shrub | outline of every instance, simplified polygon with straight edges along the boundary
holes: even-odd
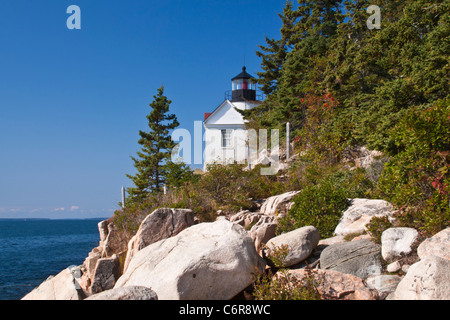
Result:
[[[404,226],[413,226],[425,234],[433,234],[449,226],[450,216],[449,196],[450,192],[450,111],[448,100],[439,102],[433,107],[422,110],[417,108],[409,111],[392,130],[391,134],[396,145],[397,152],[385,166],[376,190],[377,195],[393,203],[397,208],[401,208],[399,220]]]
[[[328,237],[332,236],[334,230],[337,225],[343,210],[348,207],[349,202],[347,198],[346,193],[337,182],[335,177],[331,176],[324,179],[319,183],[305,188],[292,200],[295,202],[287,217],[282,219],[278,229],[278,233],[292,229],[298,228],[311,225],[317,228],[322,237]]]
[[[307,272],[307,276],[300,280],[290,274],[284,269],[280,271],[274,277],[270,271],[265,275],[259,278],[254,284],[254,288],[253,295],[256,300],[322,300],[322,297],[317,288],[318,284],[315,276],[316,272],[310,268],[306,268]]]
[[[278,228],[278,233],[287,231],[305,226],[312,225],[316,227],[323,238],[332,236],[335,229],[344,210],[348,207],[350,198],[354,198],[367,196],[373,185],[371,181],[366,177],[364,169],[360,168],[352,171],[342,169],[321,178],[315,184],[311,183],[303,189],[293,200],[295,204],[285,218],[281,219]]]
[[[284,262],[289,251],[288,245],[283,245],[283,246],[264,249],[269,260],[274,266],[274,270],[279,270],[274,276],[271,270],[261,276],[255,281],[253,295],[256,300],[321,300],[322,297],[317,288],[321,284],[321,280],[313,269],[307,266],[306,268],[306,276],[300,280],[293,276],[284,268],[285,264]]]
[[[278,181],[277,176],[262,176],[260,173],[260,165],[249,171],[244,170],[244,165],[236,164],[223,165],[217,164],[212,164],[208,166],[208,172],[203,175],[196,185],[196,187],[201,193],[202,197],[208,197],[214,200],[218,208],[229,212],[238,211],[242,209],[252,209],[255,204],[253,200],[266,198],[284,190],[283,185]]]
[[[185,183],[194,182],[198,180],[199,176],[194,174],[190,167],[183,163],[179,162],[167,161],[165,168],[165,173],[166,183],[169,188],[178,188],[184,185]]]
[[[372,237],[376,243],[381,244],[381,236],[384,230],[388,229],[392,227],[392,225],[388,218],[389,217],[373,217],[367,226],[367,231]]]

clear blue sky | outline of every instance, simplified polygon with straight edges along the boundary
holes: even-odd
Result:
[[[172,100],[171,111],[177,115],[182,128],[193,131],[194,121],[202,121],[204,112],[212,112],[223,100],[225,91],[231,89],[231,78],[241,71],[244,54],[248,72],[255,75],[260,69],[260,60],[255,53],[258,44],[264,44],[264,36],[278,37],[281,24],[277,14],[282,11],[284,0],[245,0],[241,1],[221,0],[73,0],[69,1],[59,0],[1,0],[0,8],[0,217],[40,217],[63,218],[109,217],[118,206],[121,186],[130,187],[130,182],[125,173],[135,173],[131,157],[138,149],[138,131],[146,129],[150,103],[158,88],[163,84],[167,96]],[[81,7],[81,30],[70,30],[66,27],[67,9],[71,4]]]

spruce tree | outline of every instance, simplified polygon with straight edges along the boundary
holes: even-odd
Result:
[[[137,152],[137,157],[130,157],[134,162],[134,166],[137,170],[136,175],[126,175],[131,179],[135,186],[127,189],[128,193],[132,200],[144,200],[148,195],[160,192],[163,185],[166,181],[166,169],[167,163],[171,156],[171,152],[175,145],[170,136],[169,131],[175,129],[179,124],[174,114],[168,114],[171,101],[164,94],[164,88],[162,86],[155,97],[153,102],[149,105],[152,109],[149,115],[147,115],[149,132],[139,131],[140,138],[138,142],[141,146],[141,150]]]
[[[277,106],[272,115],[274,122],[281,122],[290,121],[292,131],[301,128],[305,114],[305,104],[302,102],[307,94],[321,95],[326,89],[323,84],[327,65],[327,57],[332,48],[332,44],[336,36],[338,24],[343,18],[340,12],[340,2],[335,0],[314,1],[310,0],[298,1],[297,12],[297,21],[293,28],[294,32],[290,37],[290,42],[295,46],[287,55],[282,67],[282,72],[278,82],[278,87],[275,105]]]
[[[271,39],[266,36],[265,39],[267,46],[259,45],[260,51],[256,51],[256,55],[262,59],[261,66],[263,71],[257,73],[258,77],[257,82],[261,85],[261,89],[267,96],[276,90],[279,77],[280,79],[282,66],[286,58],[287,53],[291,50],[294,44],[291,39],[294,34],[294,29],[298,16],[297,12],[294,8],[292,1],[287,1],[283,9],[283,12],[278,14],[282,22],[282,26],[280,30],[281,38],[277,40]]]

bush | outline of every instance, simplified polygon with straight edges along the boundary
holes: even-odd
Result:
[[[179,162],[168,161],[165,165],[165,173],[166,183],[167,187],[172,188],[178,188],[184,185],[185,183],[194,182],[198,179],[198,175],[194,175],[193,171],[185,163]]]
[[[261,276],[255,281],[253,295],[256,300],[321,300],[322,297],[318,290],[318,286],[321,284],[321,280],[310,267],[306,267],[306,277],[300,280],[289,274],[285,266],[284,262],[289,251],[288,245],[271,248],[264,248],[268,259],[274,266],[274,270],[279,270],[274,276],[271,270]]]
[[[318,184],[304,188],[293,200],[295,204],[288,214],[288,219],[293,219],[292,224],[292,229],[298,228],[311,225],[316,227],[319,231],[321,237],[327,237],[332,236],[334,230],[337,225],[343,211],[348,205],[348,200],[345,193],[335,182],[334,178],[328,178]],[[282,221],[281,226],[287,227],[286,221]]]
[[[244,165],[234,164],[225,165],[215,164],[208,165],[208,172],[203,175],[196,185],[196,188],[200,191],[202,196],[212,198],[217,205],[217,209],[221,209],[225,211],[232,212],[238,211],[242,209],[252,209],[255,204],[253,200],[260,200],[271,196],[283,191],[284,189],[283,185],[278,181],[277,176],[262,176],[260,173],[260,165],[249,171],[244,170]]]
[[[317,228],[322,238],[331,237],[342,215],[342,212],[348,207],[350,198],[354,198],[367,196],[373,186],[372,182],[366,176],[364,169],[359,168],[352,171],[341,169],[321,178],[302,189],[300,193],[293,199],[294,205],[287,216],[281,219],[278,228],[277,233],[286,232],[298,228],[311,225]]]
[[[433,107],[424,110],[418,109],[410,110],[392,130],[391,134],[395,142],[397,151],[393,156],[390,162],[386,164],[378,184],[376,191],[377,196],[384,198],[400,208],[399,221],[405,226],[411,226],[419,229],[422,233],[431,235],[449,226],[450,216],[449,196],[450,192],[450,111],[447,101],[442,101]]]
[[[307,276],[300,280],[295,277],[290,275],[285,269],[281,270],[274,277],[270,271],[268,274],[261,277],[255,282],[253,295],[256,300],[322,300],[322,296],[317,289],[318,285],[315,275],[316,273],[312,268],[305,268],[308,272]]]
[[[367,231],[372,237],[376,243],[381,244],[381,236],[383,232],[384,231],[392,227],[392,225],[388,218],[389,217],[373,217],[367,226]]]

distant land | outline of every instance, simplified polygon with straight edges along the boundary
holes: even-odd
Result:
[[[103,217],[95,217],[93,218],[61,218],[57,219],[51,218],[0,218],[0,221],[46,221],[53,220],[51,221],[60,220],[104,220],[108,218]]]

